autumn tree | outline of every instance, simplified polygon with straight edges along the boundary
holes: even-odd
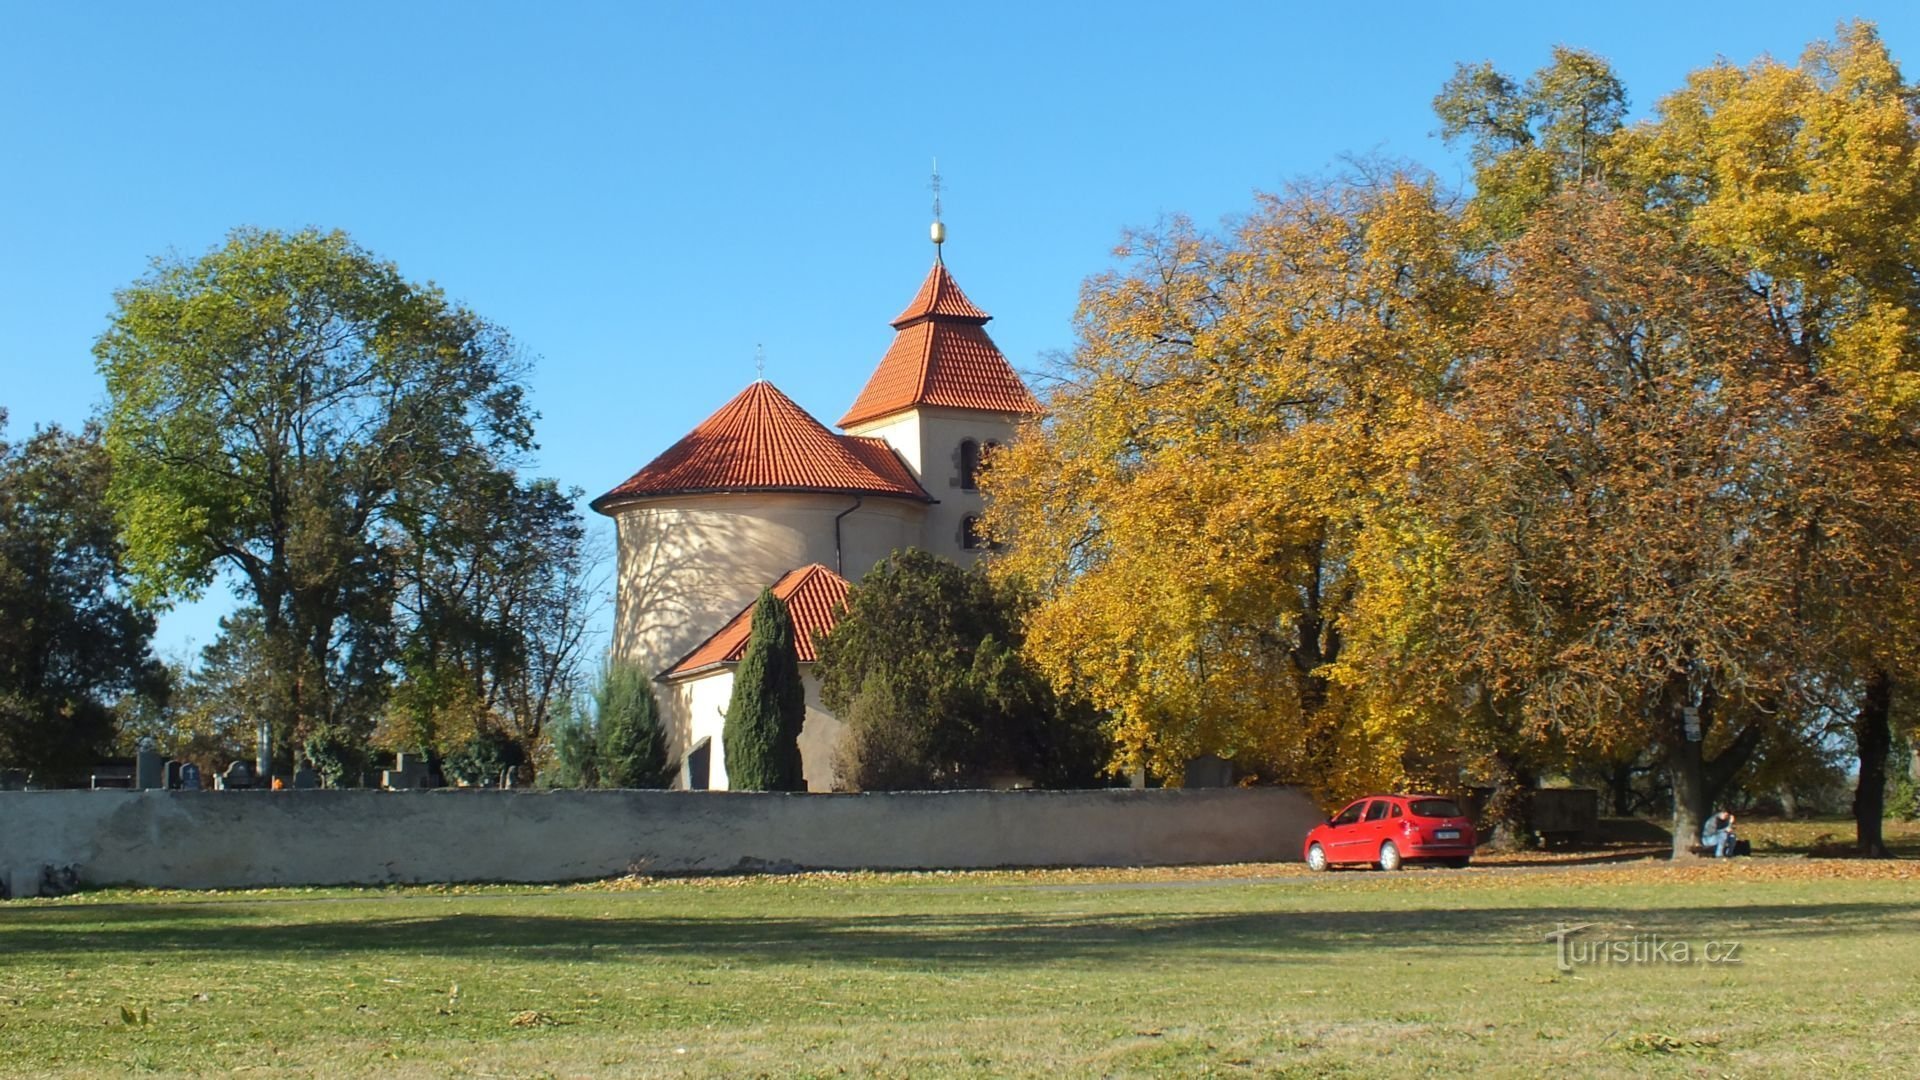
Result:
[[[1595,186],[1556,197],[1503,252],[1498,291],[1470,344],[1461,391],[1421,494],[1443,537],[1449,563],[1435,624],[1472,678],[1463,685],[1530,728],[1594,748],[1648,743],[1659,748],[1673,790],[1675,854],[1687,853],[1707,812],[1791,700],[1807,644],[1794,615],[1807,604],[1805,567],[1829,472],[1815,437],[1821,400],[1807,367],[1773,334],[1745,284],[1708,253],[1679,239]]]
[[[110,464],[95,426],[71,433],[56,427],[38,430],[17,445],[5,441],[5,411],[0,409],[0,764],[54,776],[77,773],[110,747],[114,736],[114,704],[125,696],[145,697],[157,708],[167,688],[166,672],[148,649],[155,627],[153,615],[133,604],[109,500]]]
[[[1821,547],[1809,565],[1814,600],[1801,612],[1826,645],[1813,677],[1848,688],[1860,766],[1855,811],[1858,844],[1866,854],[1887,854],[1880,828],[1895,696],[1914,691],[1902,676],[1914,670],[1920,599],[1920,362],[1920,90],[1905,78],[1871,24],[1842,25],[1834,40],[1813,43],[1795,65],[1765,58],[1743,67],[1722,61],[1690,75],[1684,88],[1660,100],[1652,119],[1625,132],[1611,152],[1617,185],[1740,271],[1767,325],[1813,374],[1833,418],[1820,432],[1823,456],[1850,471],[1846,482],[1833,484],[1816,528]]]
[[[1396,530],[1407,470],[1400,436],[1420,429],[1441,398],[1480,289],[1463,269],[1456,216],[1430,181],[1388,174],[1271,197],[1221,236],[1182,222],[1128,238],[1125,269],[1092,278],[1083,289],[1075,349],[1059,366],[1048,419],[999,453],[986,478],[989,530],[1011,544],[992,572],[1033,588],[1037,601],[1027,620],[1026,654],[1062,693],[1085,697],[1111,717],[1119,764],[1174,776],[1197,754],[1218,753],[1261,775],[1307,782],[1330,795],[1400,779],[1408,717],[1367,708],[1366,679],[1334,679],[1365,584],[1353,560],[1374,530]]]
[[[533,444],[518,358],[505,333],[335,233],[240,230],[198,260],[158,260],[149,274],[118,294],[111,323],[94,348],[108,391],[106,443],[115,468],[110,494],[137,596],[154,603],[199,595],[223,573],[259,612],[273,666],[287,675],[270,719],[294,739],[377,712],[392,655],[393,545],[470,497],[460,484],[474,461],[507,464]]]
[[[747,646],[735,674],[722,732],[724,759],[730,789],[750,791],[803,791],[807,788],[798,740],[805,721],[805,702],[792,619],[785,602],[764,588],[754,608]]]

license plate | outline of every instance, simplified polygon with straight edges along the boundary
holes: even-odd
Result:
[[[1456,829],[1442,829],[1435,832],[1435,838],[1445,840],[1460,838],[1460,832]]]

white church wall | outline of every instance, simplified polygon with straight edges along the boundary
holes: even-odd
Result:
[[[845,429],[847,434],[878,438],[885,441],[897,451],[917,478],[923,479],[921,469],[922,451],[920,421],[915,409]],[[941,497],[929,489],[936,499]]]
[[[891,551],[920,544],[925,504],[890,498],[868,497],[840,522],[842,560],[836,568],[835,517],[856,504],[853,496],[788,493],[744,493],[655,499],[617,510],[619,550],[614,654],[655,676],[691,652],[786,572],[817,561],[854,580]]]
[[[664,715],[668,696],[674,698],[684,712],[684,736],[672,752],[680,756],[682,767],[680,787],[688,786],[686,753],[706,739],[710,750],[709,790],[729,790],[723,743],[724,719],[734,683],[734,668],[724,668],[702,677],[674,681],[661,696]],[[836,758],[845,725],[821,706],[819,682],[810,663],[801,665],[807,713],[799,741],[808,791],[827,792],[836,789]]]
[[[902,454],[936,503],[927,509],[921,548],[966,564],[977,558],[979,551],[966,549],[962,541],[964,518],[981,514],[985,505],[978,490],[961,487],[960,448],[963,441],[971,438],[983,451],[989,442],[1004,445],[1012,441],[1019,428],[1015,417],[977,411],[925,407],[914,409],[855,432],[884,438]]]

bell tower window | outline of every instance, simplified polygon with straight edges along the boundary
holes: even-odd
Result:
[[[959,487],[966,490],[976,490],[981,456],[979,444],[970,438],[961,442],[959,449]]]

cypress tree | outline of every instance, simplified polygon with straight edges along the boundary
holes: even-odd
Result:
[[[769,791],[804,791],[805,785],[798,740],[805,717],[805,704],[793,625],[787,604],[765,589],[755,606],[747,648],[735,675],[723,732],[725,764],[729,787],[734,790]]]

